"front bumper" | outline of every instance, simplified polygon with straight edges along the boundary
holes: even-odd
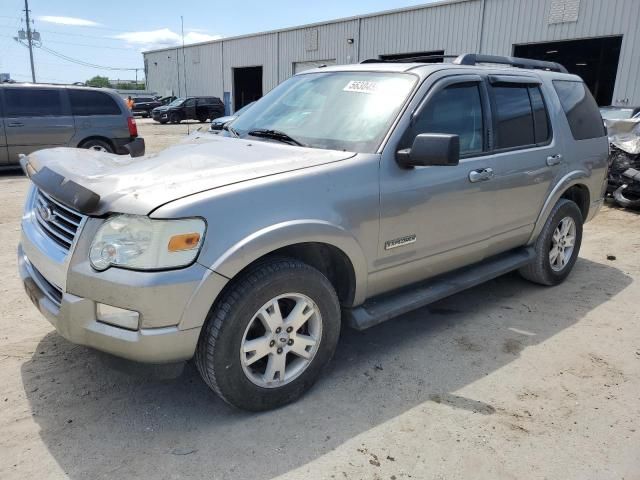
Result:
[[[39,310],[64,338],[74,343],[84,345],[131,360],[149,363],[165,363],[186,360],[194,355],[201,329],[213,302],[228,280],[197,263],[185,268],[166,271],[142,272],[111,268],[99,273],[92,269],[88,260],[88,243],[103,220],[88,217],[83,222],[75,242],[69,252],[63,252],[48,239],[29,209],[33,196],[31,192],[22,221],[21,241],[18,247],[18,261],[19,273],[28,296]],[[138,329],[128,329],[100,321],[97,312],[98,303],[139,313]]]
[[[74,343],[84,345],[131,360],[148,363],[163,363],[187,360],[193,356],[201,328],[181,330],[176,326],[157,328],[141,329],[133,331],[100,322],[96,319],[96,301],[61,292],[59,300],[52,296],[52,285],[37,271],[19,245],[18,252],[19,273],[28,296],[39,310],[56,329],[61,336]]]

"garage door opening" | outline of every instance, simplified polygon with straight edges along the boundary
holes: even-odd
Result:
[[[533,44],[514,45],[514,56],[558,62],[566,67],[569,72],[581,76],[591,91],[600,106],[611,105],[622,41],[622,35],[613,37],[607,37]]]
[[[248,104],[262,97],[262,66],[251,67],[233,68],[233,80],[234,112]]]

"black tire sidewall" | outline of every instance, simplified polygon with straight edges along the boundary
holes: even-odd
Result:
[[[307,268],[281,271],[262,279],[248,292],[243,293],[241,301],[235,302],[221,326],[212,357],[213,368],[216,373],[216,382],[223,397],[228,403],[247,410],[260,411],[278,407],[295,400],[311,387],[334,353],[340,332],[340,313],[338,303],[330,283],[320,272]],[[273,298],[284,293],[300,293],[312,299],[319,309],[322,317],[322,333],[319,347],[310,365],[296,379],[282,387],[272,388],[264,388],[254,384],[247,377],[242,368],[240,357],[240,346],[247,326],[255,314],[266,303]]]
[[[541,237],[541,244],[538,253],[540,255],[545,255],[545,260],[542,265],[545,275],[553,285],[558,284],[565,280],[570,273],[579,255],[581,244],[583,229],[583,221],[582,214],[578,206],[572,201],[565,200],[560,203],[553,213],[544,229],[544,233]],[[562,270],[558,271],[553,270],[549,257],[549,252],[551,248],[553,234],[560,221],[567,217],[571,217],[575,223],[576,229],[574,248],[571,258]]]
[[[179,123],[181,120],[180,115],[176,113],[172,113],[169,117],[169,121],[172,123]]]

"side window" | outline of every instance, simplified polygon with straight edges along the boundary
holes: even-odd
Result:
[[[579,140],[602,137],[606,134],[597,104],[586,86],[583,82],[576,81],[554,80],[553,83],[563,109],[567,117],[574,139]]]
[[[114,99],[102,92],[87,90],[78,90],[70,89],[68,90],[73,116],[79,116],[102,115],[120,115],[121,111]]]
[[[4,92],[7,117],[32,117],[55,116],[60,116],[64,115],[59,89],[18,88],[7,88]]]
[[[536,86],[531,86],[529,90],[530,99],[533,112],[534,122],[534,131],[535,143],[538,144],[546,143],[551,137],[551,129],[549,123],[549,119],[547,111],[540,88]]]
[[[534,124],[534,119],[527,85],[521,84],[504,84],[492,87],[495,109],[496,136],[495,149],[503,149],[535,145]]]
[[[191,107],[195,106],[196,102],[196,100],[194,99],[189,99],[185,101],[184,106],[185,107]]]
[[[483,118],[481,97],[478,82],[453,84],[435,93],[415,119],[414,124],[405,135],[402,142],[403,148],[409,148],[417,135],[423,133],[440,133],[457,134],[460,138],[460,152],[463,157],[483,152]]]

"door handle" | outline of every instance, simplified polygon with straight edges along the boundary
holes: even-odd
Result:
[[[483,168],[485,169],[480,169],[469,172],[469,181],[473,183],[490,180],[495,176],[494,172],[492,168]]]
[[[23,127],[24,125],[23,123],[19,122],[12,122],[7,124],[8,127]]]
[[[558,165],[561,161],[563,157],[562,154],[557,154],[549,156],[546,159],[546,164],[549,166],[553,166]]]

